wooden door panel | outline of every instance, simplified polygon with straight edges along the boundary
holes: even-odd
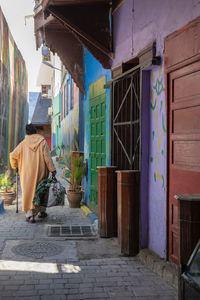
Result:
[[[170,97],[169,102],[169,211],[169,259],[178,265],[179,261],[179,256],[178,252],[179,242],[179,229],[178,225],[179,213],[178,201],[173,197],[178,194],[189,193],[200,193],[200,112],[200,63],[197,62],[169,74],[169,92]]]
[[[48,145],[50,152],[51,150],[51,137],[45,137],[45,139]]]
[[[181,133],[200,132],[200,106],[194,106],[196,107],[185,108],[174,111],[173,116],[172,116],[174,120],[173,125],[173,132],[176,133]]]
[[[180,165],[185,166],[185,169],[190,169],[192,168],[200,171],[200,154],[199,156],[200,148],[200,141],[173,141],[172,143],[173,147],[172,158],[172,164],[174,168],[179,168]]]
[[[178,101],[182,101],[184,99],[190,99],[196,96],[197,95],[199,95],[199,89],[200,75],[200,71],[198,71],[192,74],[185,75],[181,77],[177,78],[174,79],[174,96],[173,100],[174,102]]]

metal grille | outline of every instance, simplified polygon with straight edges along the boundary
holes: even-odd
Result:
[[[112,120],[113,124],[112,129],[112,164],[116,166],[121,170],[140,170],[140,70],[139,68],[133,72],[113,82],[112,87]]]
[[[84,237],[95,236],[96,234],[96,232],[93,226],[88,225],[86,226],[72,225],[74,226],[60,226],[56,225],[58,226],[48,226],[48,236],[54,236],[59,237],[57,236],[66,237]]]

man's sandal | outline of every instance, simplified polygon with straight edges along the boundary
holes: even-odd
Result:
[[[30,216],[32,217],[28,217],[27,216],[26,221],[30,223],[35,223],[36,222],[34,218],[35,217]]]
[[[38,215],[39,218],[45,218],[49,215],[45,212],[40,212]]]

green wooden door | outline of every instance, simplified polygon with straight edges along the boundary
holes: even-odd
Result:
[[[106,128],[105,121],[105,114],[106,96],[106,92],[104,88],[105,82],[105,77],[103,77],[90,86],[90,128],[90,207],[97,211],[98,203],[98,171],[97,166],[105,166],[105,132]]]

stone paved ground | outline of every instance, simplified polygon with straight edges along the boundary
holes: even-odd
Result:
[[[62,224],[69,225],[73,224],[86,225],[91,225],[90,221],[83,213],[81,209],[69,209],[67,202],[64,208],[60,207],[48,209],[48,218],[42,221],[38,220],[36,224],[30,224],[25,221],[25,216],[20,210],[18,214],[15,213],[15,204],[6,208],[6,214],[0,217],[0,299],[28,299],[37,300],[82,299],[118,299],[153,300],[157,299],[168,300],[173,300],[177,299],[177,291],[144,266],[137,258],[124,257],[120,254],[116,239],[101,239],[97,237],[68,239],[65,237],[48,237],[47,232],[48,224]],[[58,177],[60,177],[60,169],[59,172]]]

